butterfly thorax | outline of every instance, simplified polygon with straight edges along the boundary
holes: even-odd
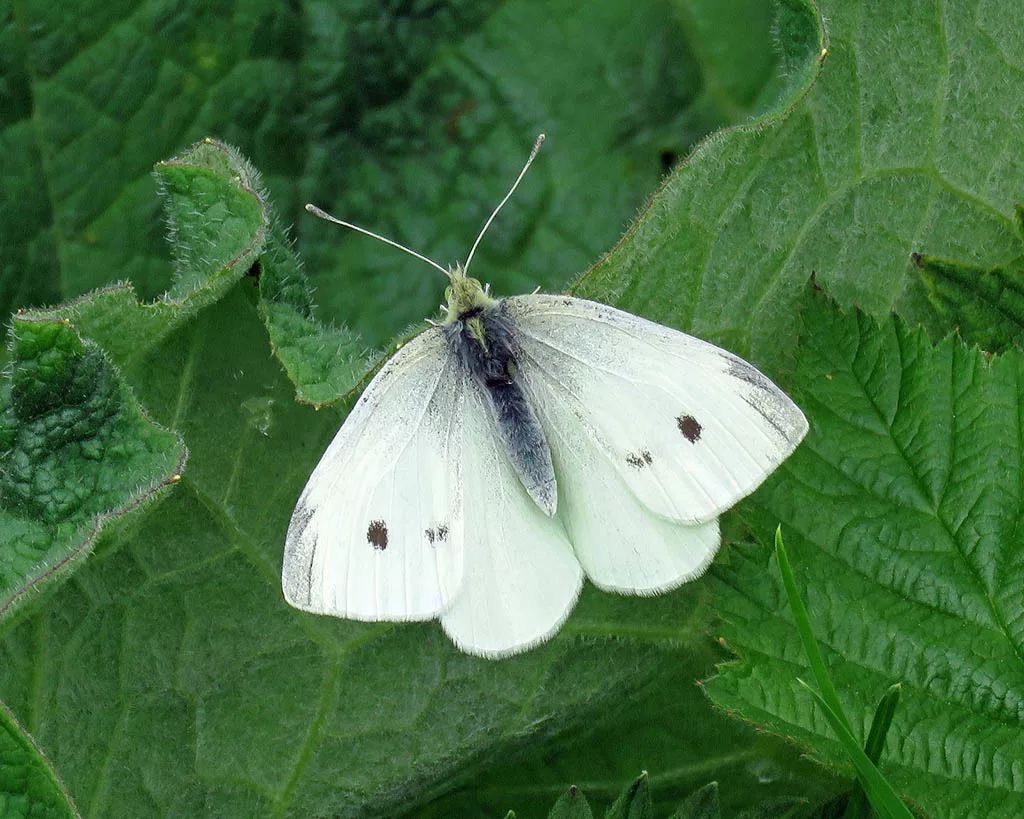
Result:
[[[459,264],[449,273],[450,283],[445,292],[446,307],[445,326],[462,319],[470,313],[495,306],[498,302],[489,296],[487,290],[478,280],[468,277]]]
[[[477,385],[494,421],[506,451],[524,487],[540,508],[549,515],[554,513],[556,504],[556,486],[548,443],[520,378],[520,352],[515,325],[504,309],[502,301],[490,298],[477,281],[453,276],[447,295],[449,315],[444,324],[444,332],[450,348],[464,372]]]

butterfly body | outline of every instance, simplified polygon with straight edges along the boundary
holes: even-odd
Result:
[[[520,367],[517,361],[518,347],[515,327],[505,311],[503,301],[489,298],[475,280],[467,279],[457,267],[452,280],[467,282],[462,288],[449,287],[449,298],[455,301],[462,293],[463,303],[449,307],[449,318],[442,327],[450,349],[464,372],[479,388],[511,462],[528,494],[546,515],[554,514],[557,503],[557,491],[550,451],[544,432],[519,379]]]

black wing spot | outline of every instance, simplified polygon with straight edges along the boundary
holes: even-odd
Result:
[[[650,452],[645,449],[637,453],[629,453],[626,458],[628,464],[638,469],[641,469],[653,463],[653,459]]]
[[[425,530],[425,535],[430,545],[435,545],[435,543],[442,543],[446,541],[449,533],[448,526],[441,524],[436,527],[432,527]]]
[[[381,551],[385,550],[388,544],[388,531],[384,521],[380,520],[373,520],[370,524],[367,533],[367,540],[374,549]]]
[[[677,418],[677,424],[680,431],[685,438],[691,443],[695,443],[700,439],[702,431],[702,426],[692,415],[682,415]]]

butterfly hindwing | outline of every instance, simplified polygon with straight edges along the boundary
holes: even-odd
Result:
[[[569,615],[582,584],[582,573],[560,521],[544,513],[524,487],[512,464],[479,384],[467,382],[465,393],[462,455],[465,478],[464,498],[466,527],[464,577],[461,589],[449,609],[441,617],[444,629],[463,651],[484,656],[501,656],[519,651],[550,637]]]
[[[563,521],[577,557],[590,580],[601,589],[630,594],[652,594],[668,590],[703,573],[716,553],[719,543],[717,520],[692,526],[679,524],[654,514],[634,495],[599,443],[577,419],[569,397],[563,391],[552,389],[542,380],[530,377],[527,367],[525,381],[546,429],[559,482],[559,519]]]

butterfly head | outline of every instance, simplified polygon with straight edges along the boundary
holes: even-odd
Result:
[[[496,300],[490,297],[488,287],[481,284],[479,280],[467,276],[464,269],[460,264],[448,273],[450,282],[445,291],[446,304],[444,308],[446,312],[444,324],[451,324],[461,319],[465,314],[487,308],[495,304]]]

